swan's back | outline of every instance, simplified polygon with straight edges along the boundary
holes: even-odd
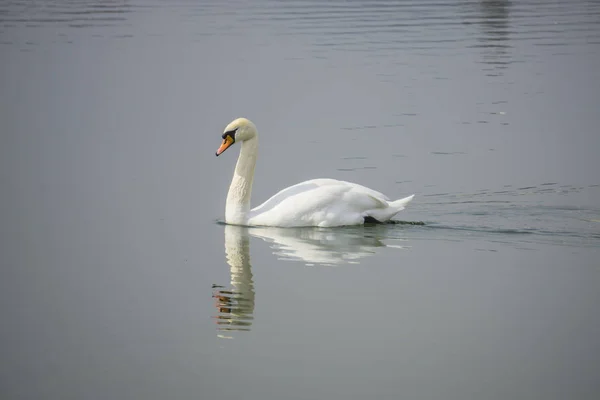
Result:
[[[331,226],[354,225],[363,223],[366,216],[377,215],[372,217],[379,220],[391,218],[396,213],[390,205],[389,198],[381,193],[358,184],[332,179],[314,179],[294,185],[282,190],[257,207],[251,210],[249,218],[249,225],[281,226]]]

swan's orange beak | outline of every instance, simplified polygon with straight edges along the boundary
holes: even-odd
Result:
[[[234,143],[234,142],[233,138],[229,135],[227,135],[223,140],[222,144],[221,145],[218,149],[216,153],[216,156],[218,156],[222,153]]]

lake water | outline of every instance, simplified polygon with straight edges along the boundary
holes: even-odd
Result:
[[[600,399],[600,2],[596,1],[239,1],[16,1],[0,2],[0,398],[7,399]],[[225,200],[239,146],[215,158],[225,125],[240,115],[254,120],[260,132],[260,149],[252,202],[257,205],[282,188],[311,178],[328,177],[358,182],[396,198],[415,193],[415,200],[397,217],[408,224],[329,229],[251,229],[222,225]]]

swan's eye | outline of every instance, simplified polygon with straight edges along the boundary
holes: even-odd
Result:
[[[237,127],[236,129],[223,133],[222,138],[225,139],[228,135],[235,143],[235,134],[237,130]]]

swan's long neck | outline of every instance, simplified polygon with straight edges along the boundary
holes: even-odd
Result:
[[[251,194],[257,155],[258,137],[253,138],[242,142],[240,152],[234,173],[227,197],[225,218],[227,223],[243,225],[247,223],[247,216],[250,209]]]

